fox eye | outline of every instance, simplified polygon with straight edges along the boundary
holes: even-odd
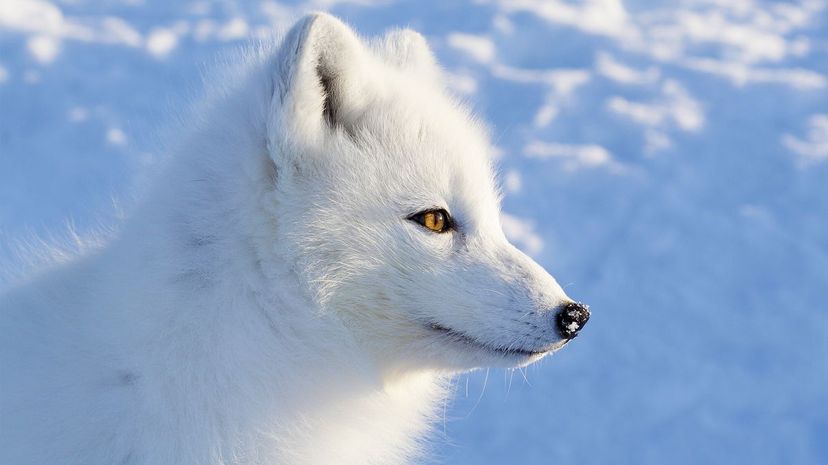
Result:
[[[417,213],[409,217],[408,219],[417,223],[431,231],[439,233],[444,233],[451,229],[453,225],[452,219],[446,210],[442,209],[434,209]]]

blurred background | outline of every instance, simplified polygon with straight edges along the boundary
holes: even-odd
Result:
[[[82,233],[109,222],[125,210],[165,155],[157,138],[172,114],[196,98],[220,55],[289,25],[304,11],[323,8],[343,18],[364,35],[376,35],[393,26],[408,26],[425,34],[446,71],[452,89],[489,122],[498,151],[504,191],[504,228],[511,239],[553,273],[571,296],[592,305],[593,319],[575,342],[557,354],[525,370],[480,372],[460,377],[433,440],[434,464],[828,464],[828,6],[825,1],[695,0],[660,2],[649,0],[482,0],[472,1],[312,0],[307,2],[166,0],[1,0],[0,5],[0,268],[13,275],[22,264],[12,244],[36,235],[62,237],[69,226]]]

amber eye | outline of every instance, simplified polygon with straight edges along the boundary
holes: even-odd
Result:
[[[412,215],[409,219],[416,222],[426,228],[434,232],[441,233],[448,231],[452,226],[451,216],[443,209],[437,209],[435,210],[428,210]]]

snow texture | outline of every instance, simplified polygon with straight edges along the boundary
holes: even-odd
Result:
[[[309,9],[328,9],[369,37],[393,26],[408,26],[425,33],[444,66],[452,89],[489,121],[501,155],[506,233],[557,277],[569,295],[590,304],[593,318],[570,347],[540,364],[518,372],[483,372],[461,377],[434,442],[435,463],[474,464],[828,464],[828,72],[828,5],[826,1],[698,0],[651,2],[640,0],[479,0],[468,2],[365,0],[314,0],[303,3],[150,0],[88,1],[2,0],[0,10],[0,284],[8,283],[34,259],[17,254],[20,243],[85,234],[113,222],[131,206],[164,158],[165,122],[177,117],[221,65],[222,55],[251,39],[264,40]]]

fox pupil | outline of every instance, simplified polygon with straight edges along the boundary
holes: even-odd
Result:
[[[434,232],[441,233],[448,231],[451,227],[451,219],[448,213],[442,209],[437,210],[429,210],[411,216],[409,219]]]

